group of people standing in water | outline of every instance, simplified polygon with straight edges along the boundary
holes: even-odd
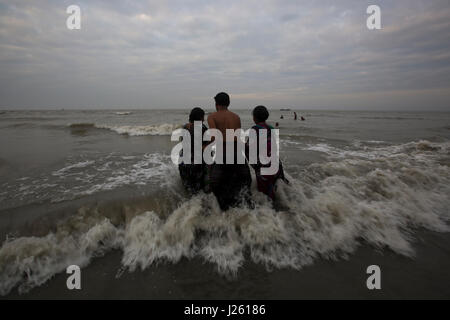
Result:
[[[200,191],[211,192],[215,195],[222,210],[242,204],[253,206],[250,189],[252,180],[248,162],[240,163],[237,159],[238,151],[236,137],[231,138],[227,137],[226,130],[236,130],[241,129],[241,121],[239,116],[228,109],[230,104],[230,98],[227,93],[221,92],[214,96],[216,111],[208,116],[207,121],[209,128],[219,130],[224,138],[222,150],[230,150],[227,145],[234,150],[234,162],[226,161],[226,152],[222,153],[223,161],[218,161],[217,154],[213,164],[207,165],[204,160],[200,163],[194,163],[194,152],[191,152],[192,161],[188,163],[179,162],[179,171],[184,187],[193,193],[197,193]],[[277,172],[271,174],[263,174],[262,169],[271,165],[270,163],[262,163],[259,158],[259,152],[257,152],[258,158],[256,162],[251,164],[255,172],[258,191],[268,196],[271,200],[275,200],[275,192],[277,181],[282,179],[287,183],[280,160]],[[261,145],[259,140],[263,138],[267,144],[267,156],[270,157],[271,147],[271,132],[274,128],[265,122],[270,117],[267,108],[263,106],[258,106],[253,109],[252,114],[255,125],[251,128],[256,131],[257,149]],[[191,141],[190,146],[194,149],[194,123],[200,121],[202,125],[202,136],[208,129],[204,124],[205,118],[205,111],[198,107],[191,110],[189,117],[189,122],[182,127],[189,132]],[[213,141],[202,141],[202,150],[212,143]],[[249,142],[245,146],[245,157],[249,159]],[[259,135],[262,129],[268,130],[269,134]]]

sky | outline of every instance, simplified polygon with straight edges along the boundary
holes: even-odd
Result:
[[[36,109],[171,108],[214,107],[212,96],[223,90],[230,94],[233,109],[251,108],[261,104],[274,108],[361,110],[450,111],[450,0],[323,0],[319,1],[281,0],[180,0],[176,1],[88,0],[0,0],[0,109]],[[381,8],[381,30],[368,30],[366,8],[373,3]],[[69,30],[66,25],[68,5],[78,5],[81,10],[81,30]]]

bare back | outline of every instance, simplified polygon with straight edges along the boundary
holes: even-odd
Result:
[[[209,115],[207,120],[208,122],[209,128],[213,128],[217,129],[221,131],[225,142],[226,140],[226,129],[232,129],[236,130],[241,128],[241,122],[240,117],[236,114],[228,110],[220,110]]]

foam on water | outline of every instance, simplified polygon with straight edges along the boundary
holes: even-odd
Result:
[[[164,136],[171,135],[174,130],[179,128],[182,126],[179,124],[167,123],[163,123],[151,125],[115,125],[107,124],[91,123],[73,123],[68,126],[71,130],[75,130],[84,132],[88,130],[97,129],[104,129],[109,130],[122,135],[135,136]],[[114,114],[118,115],[131,115],[131,112],[120,112]]]
[[[70,159],[66,165],[61,168],[50,173],[46,173],[34,178],[25,177],[17,179],[14,183],[4,183],[0,185],[5,192],[5,197],[2,206],[13,205],[17,203],[23,204],[31,202],[42,201],[60,202],[129,185],[138,186],[145,186],[150,182],[164,184],[166,178],[174,169],[170,162],[170,156],[158,153],[152,153],[138,157],[134,156],[125,156],[113,154],[97,158],[96,160]]]
[[[389,249],[399,254],[414,257],[414,229],[421,228],[442,232],[449,232],[450,178],[449,166],[439,164],[449,157],[449,143],[433,143],[422,141],[399,145],[366,149],[370,156],[347,153],[322,146],[317,147],[330,154],[328,161],[311,165],[295,175],[288,175],[291,185],[280,183],[277,192],[279,209],[275,210],[269,201],[253,187],[254,209],[236,208],[222,213],[213,194],[202,194],[181,200],[176,209],[168,214],[157,209],[140,212],[128,212],[121,218],[102,215],[95,210],[80,210],[79,214],[62,223],[55,231],[44,237],[24,237],[7,240],[0,249],[0,294],[5,295],[18,285],[21,293],[43,283],[72,264],[86,266],[92,258],[114,248],[123,250],[122,266],[117,266],[118,270],[144,269],[161,262],[177,263],[182,258],[199,257],[216,266],[218,273],[227,276],[236,275],[246,259],[265,265],[269,269],[287,267],[297,269],[312,263],[318,258],[331,259],[346,258],[364,243],[376,248]],[[165,187],[168,193],[172,192],[169,187]],[[179,179],[172,175],[170,179]]]
[[[53,175],[57,176],[61,176],[70,171],[73,169],[85,168],[86,167],[93,164],[96,161],[88,160],[84,161],[82,161],[68,166],[56,171],[57,172],[53,172]]]
[[[125,134],[131,136],[135,136],[158,135],[171,135],[173,131],[182,126],[177,124],[173,124],[163,123],[164,124],[152,125],[137,126],[127,125],[115,126],[98,124],[94,127],[101,129],[106,129],[111,130],[119,134]]]
[[[73,235],[63,230],[57,233],[52,233],[44,237],[24,237],[16,239],[9,239],[5,242],[0,250],[1,261],[0,264],[0,295],[5,295],[14,287],[19,284],[19,292],[26,292],[32,288],[41,285],[51,278],[54,274],[65,271],[68,266],[72,264],[78,265],[82,267],[87,265],[92,257],[102,255],[107,251],[118,246],[121,236],[118,234],[119,230],[114,227],[107,219],[96,224],[84,233],[77,235]]]

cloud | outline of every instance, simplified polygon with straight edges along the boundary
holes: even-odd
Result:
[[[382,13],[383,30],[369,31],[366,27],[366,8],[372,2],[355,0],[293,1],[286,0],[240,1],[93,1],[81,0],[76,2],[82,9],[82,30],[67,30],[65,23],[67,16],[65,10],[73,1],[0,1],[0,106],[8,108],[63,108],[118,107],[185,108],[195,105],[211,106],[211,98],[217,91],[230,91],[235,107],[251,107],[257,104],[270,104],[274,107],[380,109],[434,109],[449,110],[450,94],[450,9],[447,1],[400,0],[396,1],[378,0]]]

